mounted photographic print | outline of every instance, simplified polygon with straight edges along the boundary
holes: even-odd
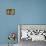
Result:
[[[20,31],[20,38],[19,39],[20,39],[20,42],[21,40],[25,39],[25,40],[31,40],[31,41],[46,41],[46,25],[31,25],[31,24],[29,25],[24,24],[24,25],[21,25],[22,24],[18,25],[18,31]],[[19,32],[18,32],[19,33]]]
[[[10,32],[8,35],[7,40],[8,38],[8,46],[11,46],[17,44],[18,42],[17,43],[18,40],[16,32]]]
[[[6,9],[6,14],[9,15],[15,15],[15,9]]]

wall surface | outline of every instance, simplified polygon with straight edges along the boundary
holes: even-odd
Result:
[[[8,39],[7,39],[9,32],[17,32],[15,33],[19,32],[17,30],[17,24],[46,24],[46,0],[12,0],[14,1],[8,0],[0,0],[0,44],[4,44],[8,43]],[[15,8],[16,10],[16,14],[14,16],[10,16],[6,15],[6,9],[8,8]],[[17,43],[17,40],[16,41]]]

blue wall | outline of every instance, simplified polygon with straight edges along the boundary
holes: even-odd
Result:
[[[15,0],[12,2],[11,0],[11,2],[8,0],[0,0],[0,43],[8,43],[8,41],[7,37],[10,31],[11,32],[17,32],[17,24],[46,24],[46,0]],[[8,16],[6,15],[6,11],[4,11],[8,8],[15,8],[16,10],[16,15],[12,16]],[[16,41],[17,43],[17,40]]]

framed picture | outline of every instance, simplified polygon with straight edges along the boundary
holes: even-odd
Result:
[[[6,14],[9,15],[15,15],[15,9],[6,9]]]
[[[20,40],[19,41],[23,40],[23,39],[27,40],[36,41],[46,41],[46,25],[42,25],[34,24],[36,25],[32,24],[21,24],[19,25],[18,26],[18,31],[19,35],[18,35]]]

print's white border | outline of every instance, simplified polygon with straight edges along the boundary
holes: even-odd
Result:
[[[18,43],[20,43],[20,25],[18,25]]]

